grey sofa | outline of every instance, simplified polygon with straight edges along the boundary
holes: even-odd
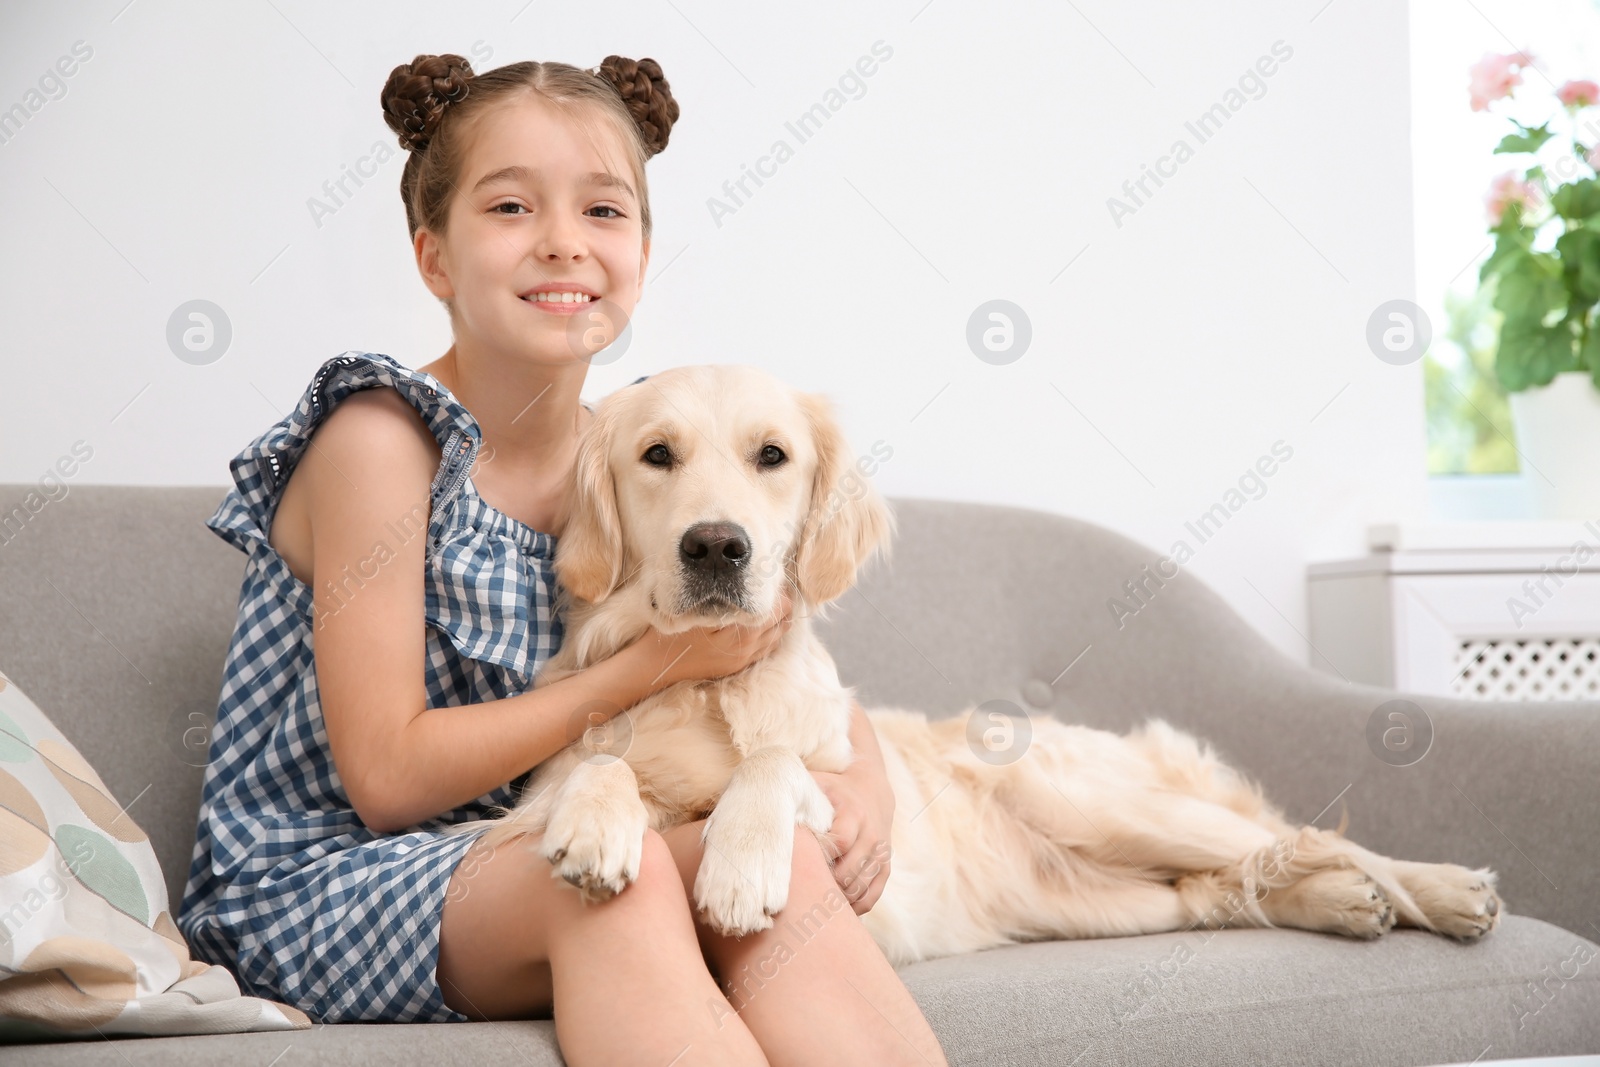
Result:
[[[1256,777],[1293,820],[1333,827],[1347,804],[1352,838],[1388,855],[1496,867],[1508,915],[1485,942],[1468,946],[1407,929],[1368,943],[1300,931],[1243,929],[1014,946],[909,966],[902,973],[954,1064],[1425,1064],[1600,1051],[1600,896],[1600,704],[1477,704],[1416,695],[1435,731],[1431,750],[1414,766],[1389,766],[1370,751],[1365,730],[1374,709],[1397,694],[1315,673],[1272,648],[1197,578],[1179,574],[1120,630],[1105,603],[1159,555],[1100,526],[1013,508],[896,498],[900,532],[891,564],[875,563],[824,623],[823,636],[865,705],[896,704],[942,715],[991,698],[1119,732],[1154,714],[1212,741],[1223,757]],[[76,486],[19,527],[0,527],[0,664],[79,746],[156,844],[176,909],[188,865],[202,770],[184,763],[176,736],[191,709],[213,710],[244,559],[203,527],[224,490]],[[448,1025],[330,1025],[300,1032],[25,1045],[0,1052],[7,1064],[480,1064],[560,1064],[550,1021]],[[0,486],[5,511],[30,487]]]

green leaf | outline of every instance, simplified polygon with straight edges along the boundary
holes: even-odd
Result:
[[[1491,232],[1499,233],[1516,232],[1525,228],[1522,223],[1526,208],[1521,201],[1514,200],[1505,204],[1503,209],[1500,224],[1490,227]],[[1528,238],[1531,242],[1531,232]]]
[[[1518,391],[1537,385],[1547,385],[1559,372],[1575,369],[1574,339],[1570,328],[1565,323],[1546,327],[1534,318],[1508,316],[1502,324],[1495,364],[1496,376],[1508,392]]]
[[[1553,135],[1547,123],[1535,128],[1523,127],[1517,123],[1522,133],[1507,135],[1494,150],[1496,154],[1536,152]]]
[[[1514,227],[1497,230],[1494,251],[1481,267],[1479,275],[1480,282],[1486,282],[1491,276],[1514,268],[1514,260],[1528,253],[1532,239],[1532,231]]]
[[[1568,303],[1566,286],[1561,282],[1561,264],[1549,253],[1526,252],[1511,260],[1500,274],[1493,306],[1509,318],[1524,318],[1539,324],[1549,312],[1565,307]]]
[[[1552,196],[1552,207],[1565,219],[1586,219],[1600,214],[1600,182],[1595,179],[1585,179],[1559,187]]]
[[[1562,263],[1564,280],[1573,297],[1571,310],[1580,312],[1576,317],[1581,320],[1589,307],[1600,301],[1600,231],[1589,229],[1572,229],[1556,241],[1555,247]]]
[[[1580,351],[1580,368],[1586,366],[1597,389],[1600,389],[1600,321],[1590,324],[1589,331]]]

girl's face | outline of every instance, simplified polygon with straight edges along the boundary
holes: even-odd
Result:
[[[593,354],[598,329],[608,344],[622,329],[640,297],[650,245],[642,237],[639,203],[623,150],[606,124],[588,134],[538,97],[530,95],[479,115],[451,207],[445,239],[419,229],[416,249],[426,282],[437,297],[452,299],[458,333],[469,335],[477,346],[495,348],[543,363],[570,362]],[[588,303],[547,304],[534,300],[534,290],[554,284],[577,285],[596,299]]]

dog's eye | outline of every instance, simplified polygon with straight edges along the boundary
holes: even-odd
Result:
[[[760,464],[765,467],[777,467],[786,461],[786,456],[782,449],[774,445],[767,445],[761,451],[759,457]]]
[[[642,458],[645,462],[653,466],[660,467],[670,466],[672,458],[669,450],[663,444],[656,444],[647,449]]]

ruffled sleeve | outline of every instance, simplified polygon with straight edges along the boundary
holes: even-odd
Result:
[[[519,692],[529,685],[540,664],[559,646],[561,623],[554,610],[555,582],[553,571],[554,537],[532,530],[487,507],[476,494],[461,494],[446,504],[428,560],[426,621],[447,638],[464,658],[496,666],[507,673],[507,692]]]

